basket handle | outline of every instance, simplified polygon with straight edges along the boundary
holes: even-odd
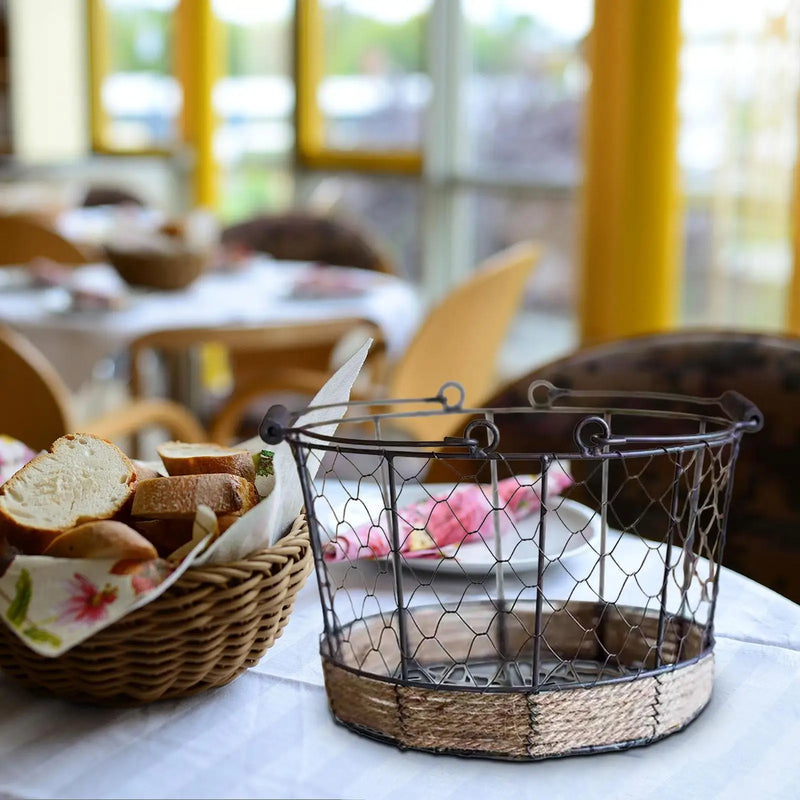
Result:
[[[756,432],[762,429],[764,422],[764,416],[757,406],[737,391],[729,390],[720,395],[719,403],[722,408],[737,425],[747,428],[750,432]]]
[[[284,441],[285,431],[289,426],[290,413],[287,407],[281,404],[277,404],[271,406],[268,410],[259,427],[259,436],[268,444],[274,445]]]

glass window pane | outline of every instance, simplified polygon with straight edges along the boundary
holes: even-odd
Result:
[[[469,36],[469,69],[465,89],[467,163],[470,168],[550,184],[572,186],[579,182],[582,172],[581,131],[583,104],[588,84],[588,72],[584,54],[584,42],[592,24],[592,0],[505,0],[489,3],[482,0],[463,0]]]
[[[179,141],[178,121],[182,102],[182,92],[173,70],[174,33],[173,28],[176,0],[106,0],[109,69],[102,82],[101,103],[108,118],[107,139],[103,144],[114,149],[169,148]]]
[[[213,100],[219,122],[215,137],[215,154],[222,172],[221,215],[226,219],[239,219],[260,210],[286,207],[291,202],[293,182],[287,169],[273,167],[275,163],[288,166],[293,144],[294,83],[291,75],[293,3],[289,0],[217,0],[212,7],[222,29],[225,55],[224,76],[215,84]]]
[[[318,90],[318,101],[324,124],[324,144],[329,149],[378,151],[421,148],[423,118],[431,93],[430,81],[425,71],[424,52],[424,27],[431,0],[411,0],[401,3],[376,3],[371,0],[323,0],[324,57],[323,74]]]
[[[528,283],[523,308],[516,322],[514,335],[524,337],[524,341],[511,348],[516,357],[525,359],[525,363],[505,364],[501,372],[508,375],[519,374],[531,367],[556,357],[577,345],[576,300],[576,275],[579,259],[577,230],[580,205],[572,192],[557,192],[535,199],[526,199],[496,192],[478,191],[469,193],[472,218],[481,220],[481,224],[473,226],[476,263],[521,240],[531,239],[541,244],[541,258]]]
[[[370,237],[375,239],[397,266],[398,274],[413,281],[420,281],[420,245],[421,195],[418,182],[412,179],[363,176],[327,175],[318,172],[314,180],[316,185],[310,184],[311,189],[309,201],[312,207],[325,207],[334,215],[341,214],[345,220],[350,219],[363,228]]]
[[[703,0],[682,5],[683,47],[681,61],[679,157],[685,194],[685,268],[683,316],[685,322],[768,329],[782,328],[785,315],[786,293],[791,266],[791,226],[792,176],[797,153],[797,113],[800,78],[800,7],[790,0],[773,0],[761,3],[739,2],[727,4],[723,15],[718,2]]]

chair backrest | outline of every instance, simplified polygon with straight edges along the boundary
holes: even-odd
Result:
[[[380,244],[352,223],[311,212],[293,211],[284,214],[260,215],[226,228],[221,235],[222,245],[245,248],[250,251],[266,253],[279,260],[311,261],[333,265],[349,266],[392,274],[398,273],[396,267],[384,252]]]
[[[0,266],[7,265],[24,264],[37,257],[45,257],[62,264],[88,264],[89,258],[80,248],[49,227],[33,218],[23,215],[1,215],[0,220]]]
[[[211,439],[229,445],[237,438],[250,406],[264,396],[285,393],[315,394],[334,369],[333,361],[338,347],[347,345],[347,339],[359,339],[350,343],[356,346],[371,337],[373,342],[368,361],[373,369],[382,370],[386,344],[377,324],[362,318],[342,318],[301,323],[288,323],[282,326],[243,326],[213,327],[154,331],[138,338],[129,345],[131,393],[135,398],[144,395],[143,376],[144,360],[148,353],[173,354],[221,348],[232,382],[229,392],[212,408],[210,427]],[[266,409],[265,407],[256,421],[256,427]]]
[[[619,340],[583,349],[536,369],[484,400],[482,407],[528,406],[528,387],[533,380],[544,379],[563,388],[665,392],[714,398],[733,388],[760,407],[765,419],[763,431],[743,438],[736,469],[728,524],[724,564],[800,602],[800,493],[797,489],[797,466],[800,461],[800,338],[730,331],[688,330]],[[515,452],[549,452],[560,442],[571,440],[571,430],[556,430],[550,418],[539,425],[519,417],[510,417],[500,436],[514,443]],[[644,507],[642,491],[615,497],[614,508],[618,525],[639,518]],[[642,535],[663,538],[663,512],[658,503],[653,505],[635,526]],[[641,476],[642,486],[651,496],[658,496],[659,485],[668,486],[673,477],[650,469]],[[539,469],[537,463],[517,462],[513,468],[521,472]],[[432,475],[429,480],[444,479],[444,475]]]
[[[3,389],[0,393],[0,432],[18,439],[34,449],[44,449],[49,447],[55,439],[73,429],[70,408],[70,395],[62,380],[44,356],[27,339],[8,328],[0,326],[0,373]]]
[[[467,404],[476,402],[487,395],[496,385],[499,352],[523,299],[525,286],[539,255],[539,248],[533,242],[520,242],[494,255],[481,264],[470,277],[454,289],[429,311],[407,349],[390,371],[387,383],[387,398],[431,398],[444,383],[455,380],[463,385]],[[403,428],[419,441],[440,439],[443,434],[441,417],[410,417],[402,421]],[[455,419],[451,417],[446,421],[451,425]]]

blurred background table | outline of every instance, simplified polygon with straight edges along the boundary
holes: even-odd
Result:
[[[800,606],[738,574],[723,568],[716,617],[716,677],[711,703],[686,730],[650,746],[621,752],[529,763],[492,762],[398,750],[355,734],[335,724],[329,714],[318,651],[322,620],[314,577],[302,589],[286,630],[262,661],[227,687],[186,699],[130,709],[105,709],[74,705],[25,692],[0,675],[0,798],[91,798],[268,797],[410,798],[421,793],[446,800],[529,798],[663,798],[678,792],[682,798],[795,798],[800,775],[795,748],[800,734]],[[623,536],[624,556],[636,559],[638,543]],[[557,587],[561,578],[554,569],[551,586]]]
[[[68,293],[58,287],[41,288],[28,285],[8,268],[0,274],[0,320],[22,333],[44,353],[71,388],[78,389],[91,378],[96,365],[104,359],[121,354],[132,340],[155,330],[234,325],[284,325],[303,322],[358,317],[374,321],[382,329],[390,357],[402,352],[416,329],[422,313],[421,299],[412,284],[396,276],[341,267],[318,268],[308,263],[277,262],[262,256],[254,256],[238,269],[207,272],[183,291],[161,291],[131,288],[124,293],[125,306],[119,310],[79,311],[70,309]],[[110,267],[93,266],[77,268],[77,273],[88,270],[111,273]],[[325,273],[325,279],[316,283],[315,275]]]

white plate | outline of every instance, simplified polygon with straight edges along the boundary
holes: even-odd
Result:
[[[599,514],[590,508],[575,501],[560,499],[553,502],[546,518],[545,552],[548,560],[558,560],[563,562],[587,550],[600,537],[600,525]],[[484,541],[475,541],[456,547],[444,548],[444,552],[453,551],[453,555],[442,558],[408,558],[403,565],[416,572],[432,572],[462,575],[480,576],[492,571],[496,563],[493,539],[488,538]],[[537,569],[539,560],[538,535],[539,516],[538,512],[515,523],[516,529],[508,531],[500,537],[500,555],[504,571],[526,572]]]
[[[557,496],[550,503],[550,510],[547,515],[545,549],[548,559],[564,562],[579,555],[594,545],[597,550],[600,533],[600,516],[596,511],[580,503]],[[493,571],[496,561],[493,538],[488,536],[484,541],[475,541],[459,546],[444,547],[443,552],[452,554],[444,558],[403,556],[402,561],[407,568],[416,572],[481,576]],[[315,508],[324,529],[333,535],[337,521],[345,520],[348,528],[356,528],[371,517],[375,519],[382,502],[376,486],[347,486],[347,493],[354,500],[346,501],[335,489],[327,488],[327,501]],[[538,568],[538,538],[539,512],[535,513],[515,523],[516,528],[505,532],[501,537],[501,560],[504,571],[528,572]],[[453,486],[430,484],[424,488],[407,486],[401,491],[398,506],[403,506],[433,496],[446,494]],[[372,515],[367,513],[367,506],[373,511]]]

